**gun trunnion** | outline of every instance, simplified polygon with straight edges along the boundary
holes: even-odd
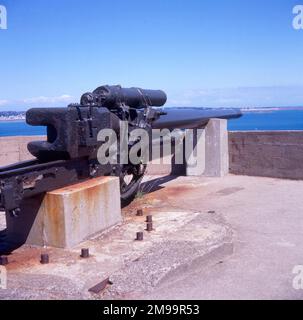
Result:
[[[102,86],[90,93],[86,93],[81,97],[80,104],[72,104],[65,108],[40,108],[30,109],[26,114],[26,121],[30,126],[47,126],[47,140],[28,143],[28,150],[35,158],[34,160],[23,162],[0,168],[0,209],[4,210],[14,216],[21,214],[20,205],[23,199],[32,197],[52,190],[100,176],[107,176],[111,175],[120,177],[121,202],[128,202],[136,195],[147,166],[142,164],[136,165],[101,165],[97,159],[97,152],[102,143],[97,137],[100,130],[108,128],[113,129],[119,137],[120,121],[127,121],[130,131],[138,128],[145,129],[150,133],[153,128],[161,129],[166,128],[172,130],[178,128],[182,129],[204,127],[212,117],[227,119],[240,117],[242,113],[238,110],[219,110],[192,108],[168,108],[164,111],[152,107],[162,107],[166,102],[167,98],[165,93],[160,90],[145,90],[138,88],[130,88],[126,89],[119,86]],[[132,177],[126,182],[126,176]]]

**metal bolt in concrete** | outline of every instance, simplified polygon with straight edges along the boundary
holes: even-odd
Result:
[[[153,231],[153,223],[152,222],[148,222],[147,225],[146,231],[150,232]]]
[[[89,253],[89,249],[87,248],[85,248],[81,250],[81,258],[89,258],[90,254]]]
[[[3,266],[8,265],[8,258],[5,256],[1,256],[0,259],[0,265]]]
[[[141,209],[137,210],[137,216],[143,216],[143,211],[144,210]]]
[[[93,287],[89,289],[89,292],[96,293],[94,294],[99,294],[105,289],[106,289],[107,286],[112,284],[112,283],[109,279],[108,277],[107,279],[106,279],[100,283]]]
[[[152,215],[148,215],[146,218],[146,222],[148,223],[152,223],[153,221],[153,216]]]
[[[136,241],[143,241],[144,236],[143,232],[138,232],[137,234]]]
[[[49,262],[49,255],[47,254],[41,254],[41,258],[40,263],[43,264],[48,264]]]

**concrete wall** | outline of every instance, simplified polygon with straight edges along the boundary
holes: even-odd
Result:
[[[27,146],[28,142],[36,140],[44,140],[47,138],[43,136],[24,136],[20,137],[0,137],[0,166],[5,166],[16,162],[29,160],[33,158],[27,150]]]
[[[229,144],[230,166],[230,172],[234,174],[243,175],[271,177],[293,179],[303,179],[303,131],[279,131],[275,132],[265,131],[263,132],[229,132]]]

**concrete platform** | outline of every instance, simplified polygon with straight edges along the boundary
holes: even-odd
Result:
[[[299,201],[303,191],[303,181],[296,181],[238,176],[231,175],[223,178],[183,177],[164,177],[159,180],[152,177],[142,187],[142,196],[129,206],[123,210],[124,222],[101,236],[97,236],[72,250],[48,249],[43,250],[33,247],[26,246],[9,255],[8,276],[8,290],[0,292],[0,299],[84,299],[133,299],[137,298],[150,299],[270,299],[303,299],[303,291],[295,290],[292,285],[294,277],[292,271],[295,265],[303,265],[303,218],[302,214],[303,204]],[[136,210],[143,207],[146,214],[153,214],[155,231],[150,233],[144,232],[145,241],[141,242],[134,241],[136,232],[145,230],[145,217],[135,217]],[[109,277],[114,283],[102,293],[96,295],[88,292],[89,288]],[[49,265],[40,265],[39,256],[42,251],[49,252],[51,261]],[[93,256],[85,261],[79,257],[81,247],[89,247]]]

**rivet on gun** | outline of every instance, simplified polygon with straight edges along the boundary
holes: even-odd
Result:
[[[49,264],[49,255],[47,254],[41,254],[41,256],[40,263],[43,264]]]
[[[0,256],[0,265],[3,266],[8,265],[8,258],[5,256]]]
[[[143,241],[144,236],[143,232],[138,232],[137,234],[136,241]]]
[[[85,248],[81,250],[81,255],[80,256],[81,258],[85,258],[85,259],[90,257],[89,249],[87,248]]]

